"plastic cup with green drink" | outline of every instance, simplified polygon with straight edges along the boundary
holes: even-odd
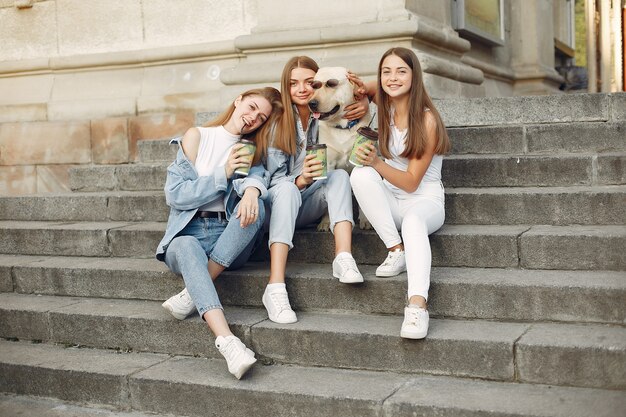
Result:
[[[359,162],[358,157],[356,153],[358,149],[362,146],[366,144],[370,144],[377,147],[378,143],[378,132],[368,127],[362,127],[357,130],[357,136],[354,143],[349,160],[352,165],[359,167],[363,167],[363,164]]]
[[[327,179],[327,146],[324,144],[316,144],[314,145],[307,146],[306,153],[308,155],[314,154],[317,157],[313,158],[322,162],[322,172],[319,176],[313,177],[313,180]]]
[[[239,151],[243,150],[247,151],[247,155],[244,157],[247,159],[248,165],[245,167],[241,167],[237,168],[234,172],[239,175],[245,176],[249,175],[250,167],[256,151],[256,145],[253,141],[245,139],[238,140],[238,144],[243,144]]]

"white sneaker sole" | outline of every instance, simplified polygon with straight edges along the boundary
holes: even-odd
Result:
[[[406,269],[401,269],[403,270],[398,271],[380,272],[378,271],[377,270],[375,275],[378,277],[391,277],[396,276],[402,273],[406,272]]]
[[[358,278],[353,280],[349,279],[342,279],[338,274],[333,271],[333,277],[337,278],[341,283],[350,284],[354,284],[363,283],[364,281],[363,277],[361,276]]]
[[[285,320],[280,320],[276,317],[272,317],[272,316],[269,312],[269,308],[266,306],[269,304],[266,300],[265,293],[262,298],[262,302],[268,314],[268,318],[273,322],[280,324],[292,324],[297,322],[297,317],[293,319]]]
[[[237,379],[241,379],[242,376],[251,368],[254,363],[258,360],[254,358],[250,358],[250,360],[243,363],[241,365],[233,374]],[[246,350],[251,352],[249,349]]]
[[[427,334],[427,330],[424,332],[413,332],[409,331],[401,330],[401,336],[402,338],[411,339],[423,339],[425,338]]]
[[[169,302],[168,301],[170,300],[166,300],[166,301],[162,303],[162,307],[166,310],[175,318],[179,320],[184,320],[191,313],[187,314],[182,314],[174,311],[173,308]]]

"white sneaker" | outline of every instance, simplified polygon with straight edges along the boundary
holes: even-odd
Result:
[[[333,276],[343,283],[360,283],[364,282],[363,276],[360,273],[353,257],[349,252],[340,252],[335,258],[332,264]]]
[[[385,260],[376,270],[376,276],[381,277],[390,277],[395,276],[401,273],[406,271],[405,253],[402,249],[398,249],[389,252]]]
[[[179,293],[169,298],[169,299],[162,303],[163,308],[165,308],[174,317],[179,320],[183,320],[195,310],[195,306],[193,301],[190,296],[186,288]]]
[[[219,336],[216,338],[215,345],[226,360],[227,362],[229,372],[234,375],[239,380],[256,361],[254,352],[246,347],[240,339],[233,335],[230,335],[225,337]]]
[[[269,319],[274,322],[284,324],[294,323],[298,321],[295,313],[292,309],[290,305],[287,292],[284,286],[274,287],[272,284],[272,290],[268,284],[262,297],[262,301],[268,313]]]
[[[405,307],[404,314],[404,320],[401,329],[401,337],[411,339],[422,339],[426,337],[429,325],[429,314],[426,309],[419,307]]]

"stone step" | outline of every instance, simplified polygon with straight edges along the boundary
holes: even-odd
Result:
[[[613,123],[607,122],[589,122],[587,123],[559,123],[536,125],[494,126],[455,128],[449,128],[448,132],[452,145],[451,154],[526,154],[548,154],[573,153],[577,152],[588,153],[622,152],[626,151],[626,141],[623,137],[626,133],[626,123],[622,122]]]
[[[626,120],[626,100],[623,93],[614,94],[568,94],[543,96],[498,97],[478,98],[466,98],[435,100],[436,105],[447,127],[482,126],[532,124],[549,124],[556,123],[622,121]]]
[[[447,189],[446,222],[453,224],[622,224],[624,218],[626,186],[594,186],[592,187],[553,187],[456,189],[452,188]],[[1,213],[5,213],[4,219],[25,220],[73,220],[166,221],[169,212],[162,192],[112,192],[99,194],[89,193],[74,193],[63,195],[55,195],[27,197],[6,197],[0,198]]]
[[[224,310],[234,333],[267,362],[350,369],[364,369],[377,371],[416,372],[464,377],[615,389],[626,389],[626,329],[621,326],[517,323],[474,320],[431,319],[428,337],[420,342],[399,338],[402,316],[317,312],[299,312],[297,323],[284,325],[268,321],[265,309],[245,309],[230,307]],[[160,302],[4,294],[0,294],[0,337],[112,349],[220,358],[205,323],[197,316],[180,322],[173,318],[160,306]]]
[[[224,360],[109,351],[105,350],[68,348],[60,346],[19,342],[0,342],[0,390],[7,392],[108,406],[113,408],[140,412],[205,417],[208,409],[213,414],[226,417],[248,415],[263,417],[300,416],[376,416],[397,417],[409,415],[442,415],[487,417],[496,415],[578,417],[594,416],[605,417],[619,415],[626,405],[626,399],[622,391],[474,380],[470,379],[400,373],[280,365],[264,366],[258,364],[241,380],[236,380],[227,372]]]
[[[626,153],[598,154],[574,154],[554,156],[540,155],[453,155],[446,157],[443,164],[442,173],[443,182],[446,187],[562,187],[567,186],[624,184],[624,166],[626,166]]]
[[[177,152],[179,148],[178,146],[170,143],[172,139],[161,139],[157,140],[141,140],[137,142],[138,160],[143,163],[168,162],[174,161]]]
[[[592,225],[623,224],[626,217],[626,185],[611,186],[476,188],[446,188],[446,224],[543,224],[552,225],[585,224]],[[0,197],[0,220],[71,221],[167,221],[169,211],[162,191],[107,191],[30,196]]]
[[[446,224],[506,224],[581,225],[607,224],[624,225],[626,217],[626,186],[546,187],[446,188]]]
[[[122,221],[129,222],[152,221],[167,221],[170,208],[166,205],[164,193],[160,191],[114,191],[70,193],[22,196],[0,196],[0,220],[43,221]]]
[[[429,298],[429,310],[432,317],[474,318],[520,321],[588,322],[626,324],[626,280],[623,273],[614,271],[564,271],[435,267],[432,271]],[[7,292],[29,293],[49,295],[135,299],[162,301],[181,290],[184,284],[180,276],[171,273],[163,263],[151,259],[62,257],[0,255],[0,290]],[[290,262],[287,267],[287,283],[292,307],[298,311],[347,311],[368,314],[402,314],[402,301],[406,295],[406,274],[388,278],[375,277],[375,266],[359,265],[366,283],[356,286],[343,285],[333,278],[330,264],[306,264]],[[261,297],[269,275],[268,263],[250,262],[240,270],[224,272],[224,277],[215,282],[223,305],[262,308]]]
[[[79,404],[47,398],[38,398],[34,397],[9,394],[0,394],[0,415],[8,417],[20,416],[25,417],[178,417],[171,414],[162,414],[146,413],[134,411],[122,411],[112,410],[108,407],[100,405],[88,404]]]
[[[546,187],[592,185],[617,185],[626,183],[625,177],[626,153],[611,153],[609,154],[572,154],[555,156],[541,155],[486,155],[472,154],[447,156],[443,164],[442,175],[445,187],[522,187],[537,186]],[[167,162],[156,162],[147,164],[103,165],[81,166],[70,169],[70,188],[74,191],[139,191],[162,190],[165,185]]]
[[[69,171],[69,185],[71,190],[76,191],[109,191],[113,190],[134,191],[140,191],[163,190],[166,178],[166,170],[169,163],[161,162],[163,163],[144,164],[98,165],[73,167]]]
[[[626,141],[624,137],[626,130],[626,122],[589,122],[585,123],[557,123],[538,125],[495,126],[449,128],[448,132],[452,145],[451,154],[534,154],[547,153],[552,154],[578,152],[597,153],[626,151]],[[162,162],[170,162],[174,160],[178,147],[170,144],[170,139],[165,140],[146,140],[138,142],[138,150],[139,160],[145,163]]]
[[[445,225],[430,236],[433,266],[453,266],[507,268],[523,267],[529,269],[584,269],[625,270],[626,266],[622,248],[626,246],[626,226],[496,226],[474,225]],[[165,229],[165,223],[159,222],[132,223],[124,222],[56,222],[0,221],[0,232],[4,238],[0,242],[0,253],[9,254],[65,256],[120,257],[152,257]],[[290,253],[290,261],[313,263],[330,263],[334,257],[334,243],[332,234],[311,229],[297,230],[294,239],[294,248]],[[353,255],[360,264],[378,265],[386,256],[386,249],[374,231],[354,230],[353,237]],[[263,243],[253,255],[252,260],[269,260],[269,249]]]

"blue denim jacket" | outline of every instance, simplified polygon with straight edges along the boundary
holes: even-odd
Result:
[[[226,210],[227,220],[233,212],[245,189],[252,186],[260,190],[260,198],[264,199],[268,194],[267,190],[269,185],[269,174],[260,163],[252,167],[247,177],[231,180],[227,179],[224,170],[217,169],[212,176],[199,176],[193,164],[184,154],[181,144],[182,137],[172,139],[171,144],[176,143],[179,147],[176,159],[168,168],[166,181],[164,189],[167,205],[171,207],[165,234],[157,248],[156,255],[157,260],[163,261],[165,251],[172,240],[192,219],[201,206],[222,196]]]
[[[290,155],[281,150],[270,145],[265,162],[265,167],[271,177],[269,188],[283,181],[295,182],[296,177],[302,173],[300,171],[296,172],[294,170],[296,161],[299,153],[307,151],[304,148],[299,150],[296,155]],[[318,120],[310,117],[308,122],[305,145],[313,144],[318,142]],[[297,122],[296,135],[302,142],[305,138],[299,136],[305,135],[301,130],[302,129],[299,116],[296,108],[294,105],[294,116]]]

